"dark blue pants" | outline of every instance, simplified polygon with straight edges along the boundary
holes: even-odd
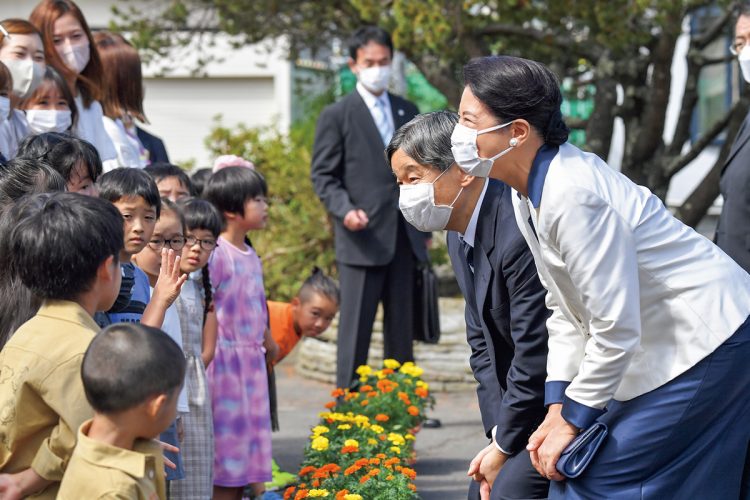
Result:
[[[549,488],[549,482],[536,471],[533,467],[527,450],[523,450],[507,460],[496,479],[491,492],[491,500],[515,500],[546,499]],[[468,497],[469,500],[480,500],[479,483],[471,480]]]
[[[750,321],[746,321],[732,336],[711,354],[687,371],[661,387],[626,402],[611,402],[606,413],[599,418],[609,426],[609,435],[587,470],[576,479],[552,483],[549,499],[723,499],[740,499],[750,439]]]

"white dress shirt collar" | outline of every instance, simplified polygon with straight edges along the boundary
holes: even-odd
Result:
[[[387,91],[385,91],[379,96],[374,95],[359,82],[357,82],[356,86],[356,90],[360,95],[369,109],[371,110],[375,107],[378,100],[384,104],[385,109],[390,110],[391,106],[390,100]]]
[[[475,243],[475,238],[479,215],[488,185],[488,180],[484,178],[484,185],[466,229],[464,234],[459,233],[463,241],[473,248]]]

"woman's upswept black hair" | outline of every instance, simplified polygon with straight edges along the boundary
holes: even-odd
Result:
[[[104,174],[97,180],[97,188],[99,193],[99,197],[108,201],[114,203],[125,197],[140,197],[144,199],[146,203],[155,209],[157,218],[161,215],[161,198],[155,182],[152,177],[142,170],[135,168],[118,168]]]
[[[213,204],[206,200],[198,198],[189,198],[178,203],[186,220],[187,232],[198,229],[207,230],[211,232],[214,238],[218,238],[223,229],[224,223],[223,216]],[[202,270],[202,282],[204,293],[204,322],[213,300],[212,287],[208,266],[205,266]]]
[[[43,162],[61,174],[66,181],[70,180],[72,174],[80,164],[84,165],[90,177],[94,183],[102,173],[102,163],[99,153],[91,143],[67,133],[47,132],[28,136],[19,145],[17,157]]]
[[[340,293],[338,285],[333,279],[328,276],[319,268],[316,265],[312,270],[310,275],[303,283],[297,295],[301,302],[306,302],[311,298],[312,294],[321,294],[337,304],[337,306],[340,302]]]
[[[10,250],[12,269],[29,289],[42,299],[61,300],[74,300],[89,290],[94,283],[99,266],[111,256],[116,262],[123,247],[123,220],[118,210],[110,203],[101,199],[74,193],[55,193],[44,202],[39,210],[18,221],[10,233]]]
[[[569,130],[564,121],[560,110],[562,96],[558,79],[550,69],[538,62],[511,56],[502,56],[477,57],[464,66],[463,74],[465,83],[478,100],[482,102],[502,124],[519,118],[527,120],[548,145],[561,145],[567,141]]]
[[[222,214],[225,212],[243,215],[245,202],[256,197],[267,195],[267,185],[263,176],[255,170],[245,167],[226,167],[211,175],[204,188],[203,197],[215,205]]]
[[[120,323],[109,326],[96,335],[85,353],[81,367],[81,375],[86,396],[93,409],[97,412],[107,414],[122,412],[143,403],[153,396],[164,394],[171,395],[180,388],[183,382],[186,368],[185,356],[177,343],[161,330],[141,324],[127,323]]]

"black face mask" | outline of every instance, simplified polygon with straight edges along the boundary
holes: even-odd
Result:
[[[119,313],[124,311],[129,307],[133,285],[134,287],[134,271],[132,265],[121,265],[122,279],[120,289],[117,297],[113,305],[107,313]]]

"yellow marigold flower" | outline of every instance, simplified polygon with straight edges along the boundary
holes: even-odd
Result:
[[[415,440],[415,436],[409,433],[408,433],[404,436],[405,440]]]
[[[314,436],[318,436],[325,433],[329,432],[330,428],[320,425],[319,425],[312,428],[312,432]]]
[[[329,494],[328,490],[322,489],[310,489],[308,493],[308,497],[327,497],[330,495]]]
[[[359,426],[362,426],[369,425],[369,417],[368,417],[364,415],[359,415],[359,414],[353,416],[353,422]]]
[[[419,380],[416,382],[416,386],[419,387],[426,389],[424,390],[429,390],[429,384],[423,381],[424,380]]]
[[[368,444],[373,445],[377,445],[378,441],[377,440],[373,438],[369,438],[368,440]]]
[[[356,373],[362,377],[366,377],[372,373],[372,369],[370,366],[366,365],[361,365],[356,369]]]
[[[359,444],[357,440],[351,439],[345,440],[344,445],[344,446],[359,447]]]
[[[314,450],[319,451],[323,451],[329,448],[329,440],[322,436],[316,436],[312,441],[311,446]]]
[[[396,446],[389,447],[391,451],[397,454],[400,454],[401,452],[401,451],[400,447]]]
[[[393,369],[393,370],[398,369],[401,365],[399,362],[394,359],[384,359],[383,364],[386,368]]]
[[[361,495],[357,494],[347,494],[343,496],[343,500],[363,500],[363,498]]]
[[[378,434],[382,433],[384,432],[384,428],[379,425],[375,424],[374,424],[370,426],[370,430]]]
[[[374,373],[376,377],[380,380],[382,380],[386,378],[386,374],[384,374],[382,370],[379,370]]]
[[[337,429],[342,430],[347,430],[351,429],[351,425],[349,424],[342,424],[338,425]]]
[[[395,433],[394,434],[393,432],[388,434],[388,440],[394,444],[395,445],[400,446],[404,444],[405,444],[405,440],[403,436],[401,434]]]

